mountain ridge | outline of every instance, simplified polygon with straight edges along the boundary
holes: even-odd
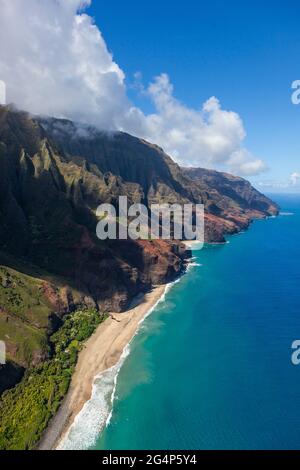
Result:
[[[68,120],[33,116],[8,106],[0,106],[0,278],[0,334],[7,339],[10,362],[23,369],[42,361],[51,354],[48,342],[49,335],[58,328],[65,314],[81,307],[97,308],[102,311],[123,311],[137,293],[147,291],[154,285],[169,282],[184,271],[188,254],[184,246],[178,241],[153,240],[135,241],[131,240],[99,241],[96,236],[96,209],[102,202],[117,204],[119,195],[127,195],[129,204],[142,202],[148,206],[154,203],[205,203],[205,241],[216,243],[224,242],[226,236],[247,228],[253,219],[278,214],[278,206],[254,189],[246,180],[211,170],[180,168],[160,147],[124,133],[109,133],[87,126],[75,124]],[[23,341],[11,332],[27,326],[34,330],[34,335],[24,335]]]

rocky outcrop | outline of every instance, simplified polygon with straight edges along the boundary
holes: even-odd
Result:
[[[248,228],[249,224],[255,219],[259,219],[278,214],[279,208],[275,203],[255,189],[249,182],[242,178],[225,173],[199,168],[182,168],[184,174],[195,182],[202,191],[202,195],[206,210],[206,241],[224,242],[226,234],[233,234]]]

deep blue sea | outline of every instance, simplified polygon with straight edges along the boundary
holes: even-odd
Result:
[[[187,274],[169,290],[165,298],[145,321],[140,331],[131,344],[130,353],[119,372],[111,420],[93,448],[104,449],[300,449],[300,366],[293,366],[291,360],[291,343],[300,337],[300,196],[275,196],[283,212],[279,217],[253,223],[249,231],[229,238],[226,245],[210,246],[194,253],[195,259]]]

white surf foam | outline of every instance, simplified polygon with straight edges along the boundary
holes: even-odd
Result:
[[[196,262],[192,262],[188,264],[187,268],[187,272],[189,272],[192,268],[197,267],[199,267],[204,266],[200,263]]]
[[[91,399],[87,401],[82,409],[75,419],[67,434],[59,444],[56,450],[85,450],[92,446],[95,442],[100,430],[104,428],[110,418],[111,408],[114,399],[118,373],[130,351],[128,345],[124,350],[118,363],[95,378],[93,386]]]

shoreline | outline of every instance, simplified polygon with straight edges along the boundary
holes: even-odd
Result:
[[[96,378],[103,373],[117,364],[121,357],[125,349],[138,331],[139,326],[165,294],[168,284],[155,287],[149,292],[141,296],[137,296],[139,302],[136,306],[133,301],[132,307],[122,313],[111,313],[109,317],[102,323],[98,327],[92,336],[88,339],[78,357],[78,361],[72,379],[69,390],[58,411],[49,424],[40,442],[37,447],[38,450],[55,450],[68,433],[76,417],[82,410],[84,406],[92,397],[93,386]]]

